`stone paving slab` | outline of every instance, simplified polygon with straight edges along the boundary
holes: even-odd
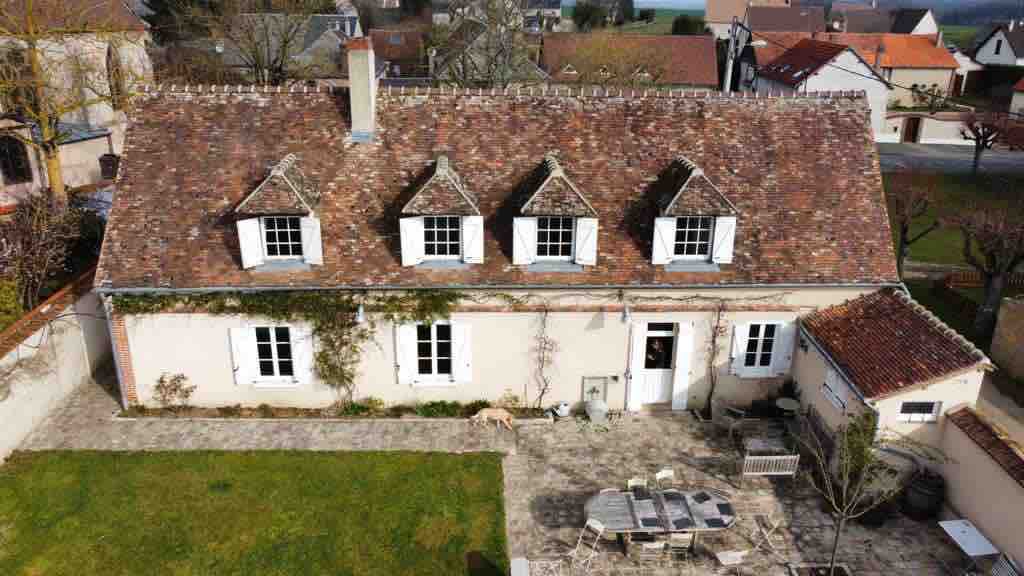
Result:
[[[73,392],[62,406],[52,411],[22,443],[21,450],[111,450],[134,451],[213,450],[430,451],[457,453],[480,452],[512,453],[516,449],[515,433],[497,430],[493,427],[471,427],[466,420],[415,421],[383,420],[326,421],[294,419],[290,420],[198,420],[163,418],[120,419],[113,416],[119,409],[117,401],[102,385],[88,384]]]

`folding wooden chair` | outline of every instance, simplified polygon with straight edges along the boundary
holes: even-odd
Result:
[[[580,534],[575,548],[567,554],[573,569],[578,568],[582,569],[585,573],[589,571],[593,560],[600,552],[600,543],[605,527],[601,522],[595,519],[588,519]],[[587,537],[592,534],[592,538]]]
[[[755,529],[751,535],[751,539],[754,543],[753,551],[757,551],[763,549],[781,558],[782,557],[772,541],[771,537],[779,527],[781,523],[781,519],[773,519],[771,514],[760,513],[754,515]]]
[[[659,488],[664,488],[673,484],[674,484],[675,480],[674,470],[670,468],[665,468],[655,473],[655,481]]]

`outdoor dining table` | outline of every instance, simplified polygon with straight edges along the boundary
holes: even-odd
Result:
[[[623,546],[623,552],[628,555],[628,548],[632,534],[666,534],[676,532],[693,532],[695,541],[699,533],[720,531],[732,527],[737,521],[736,513],[730,501],[722,496],[711,491],[699,490],[686,491],[675,489],[653,490],[639,487],[628,491],[606,490],[591,497],[585,505],[586,516],[600,521],[608,533],[616,534]]]

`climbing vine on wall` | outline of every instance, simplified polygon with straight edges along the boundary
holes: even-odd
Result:
[[[419,290],[400,293],[376,294],[334,291],[277,291],[248,293],[234,292],[148,295],[138,294],[113,296],[113,306],[118,313],[126,315],[144,315],[175,311],[204,313],[214,315],[239,315],[260,317],[279,322],[304,321],[310,325],[317,343],[314,361],[315,372],[322,382],[344,394],[344,402],[353,400],[358,365],[364,344],[372,339],[377,322],[386,321],[397,323],[425,322],[430,323],[449,318],[453,309],[466,295],[460,292],[448,290]]]

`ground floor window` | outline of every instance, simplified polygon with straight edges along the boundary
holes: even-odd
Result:
[[[259,373],[260,377],[294,377],[294,366],[292,350],[291,331],[289,327],[255,327]]]
[[[417,336],[417,372],[421,375],[452,375],[452,337],[451,324],[438,324],[428,325],[422,324],[416,326]]]
[[[939,402],[923,401],[909,401],[901,403],[898,420],[905,422],[933,422],[937,420],[938,415],[941,405]]]
[[[772,358],[778,328],[777,324],[750,324],[746,344],[744,367],[751,368],[763,368],[772,366]]]

